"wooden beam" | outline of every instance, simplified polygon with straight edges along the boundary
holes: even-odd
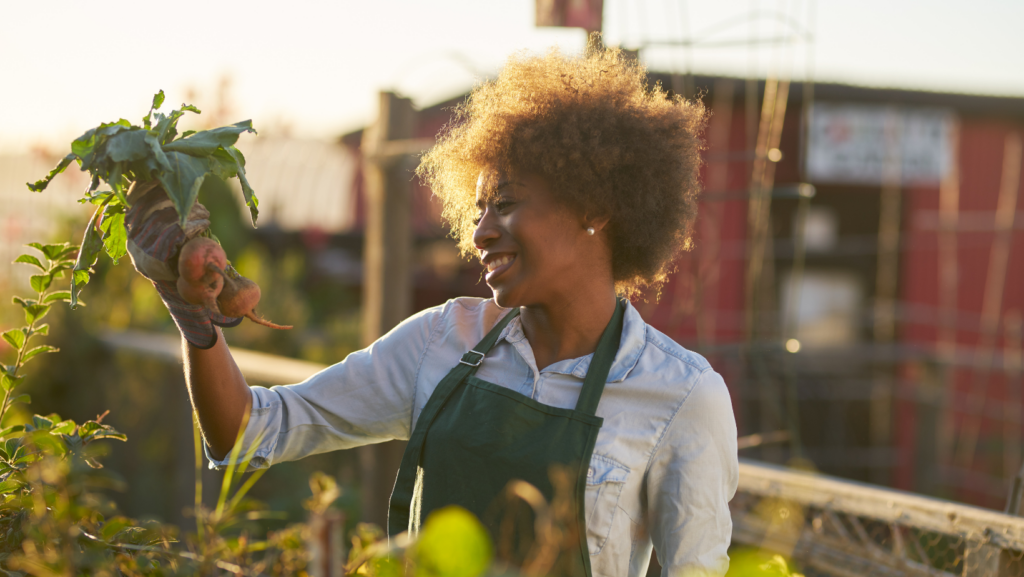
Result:
[[[376,123],[364,132],[363,142],[365,190],[367,211],[363,266],[363,313],[362,344],[368,346],[410,315],[412,306],[412,264],[413,238],[411,228],[412,190],[408,168],[403,161],[409,152],[423,150],[424,140],[412,140],[415,122],[415,112],[410,101],[387,91],[379,94],[379,114]],[[364,505],[364,521],[386,526],[389,500],[405,448],[405,442],[392,442],[358,448],[362,474],[361,487]]]
[[[741,458],[739,468],[739,492],[782,499],[804,506],[839,511],[844,513],[948,535],[970,536],[986,539],[987,543],[1002,549],[1024,550],[1024,519],[999,512],[940,499],[819,474],[804,472]]]

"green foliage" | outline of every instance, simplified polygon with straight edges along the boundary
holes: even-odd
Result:
[[[79,305],[78,295],[90,278],[91,271],[101,251],[105,251],[115,263],[127,253],[124,217],[129,205],[126,195],[134,183],[157,180],[167,193],[178,213],[183,228],[204,180],[211,174],[223,179],[238,177],[254,227],[258,216],[258,200],[246,177],[244,157],[234,145],[243,132],[255,133],[250,120],[206,131],[188,131],[178,138],[177,123],[186,112],[201,113],[196,107],[185,104],[166,115],[158,111],[164,102],[164,95],[162,91],[154,95],[151,108],[138,127],[123,119],[93,128],[72,142],[71,151],[42,180],[26,184],[31,191],[40,192],[74,160],[93,177],[82,201],[98,205],[96,212],[86,227],[78,259],[70,267],[73,271],[70,294],[71,308]],[[45,290],[53,279],[43,275],[32,276],[33,288],[38,292]],[[109,191],[98,190],[102,182],[109,187]],[[19,261],[35,265],[31,260]],[[47,259],[54,259],[43,251]]]
[[[731,562],[727,577],[803,577],[802,574],[792,571],[786,559],[781,555],[758,549],[744,548],[731,553]]]
[[[493,550],[488,532],[479,520],[466,510],[456,506],[448,506],[434,512],[429,516],[413,549],[413,556],[416,562],[416,577],[475,577],[481,575],[490,565],[493,555]]]

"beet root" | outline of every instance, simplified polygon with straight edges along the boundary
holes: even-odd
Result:
[[[224,277],[220,272],[227,262],[225,253],[217,242],[209,238],[197,237],[186,243],[179,253],[178,265],[179,277],[176,284],[179,295],[190,304],[203,305],[210,310],[218,311],[216,299],[224,287]]]
[[[214,270],[209,277],[191,283],[186,277],[180,275],[177,281],[177,291],[182,298],[191,304],[198,305],[203,305],[208,309],[219,313],[217,298],[222,291],[224,284],[224,278]]]
[[[260,288],[256,283],[241,275],[232,267],[228,267],[224,270],[219,271],[224,278],[224,285],[217,298],[217,304],[219,308],[220,314],[231,317],[244,317],[258,324],[276,329],[291,329],[292,325],[279,325],[263,319],[256,314],[255,308],[259,301],[261,296]]]
[[[195,282],[207,280],[211,277],[219,274],[216,270],[223,269],[227,266],[226,253],[217,241],[203,237],[197,237],[186,243],[182,248],[179,255],[178,266],[179,275],[189,282]],[[210,268],[211,263],[216,268]]]

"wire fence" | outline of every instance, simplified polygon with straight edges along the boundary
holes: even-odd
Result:
[[[739,492],[731,504],[734,525],[733,544],[758,548],[785,555],[800,565],[805,575],[845,577],[862,576],[931,576],[1000,577],[1024,574],[1024,518],[952,502],[747,460],[741,460]]]

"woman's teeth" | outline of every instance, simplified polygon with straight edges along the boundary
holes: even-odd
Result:
[[[504,265],[513,261],[515,257],[513,256],[504,256],[498,258],[491,261],[487,264],[487,269],[489,273],[500,267]]]

